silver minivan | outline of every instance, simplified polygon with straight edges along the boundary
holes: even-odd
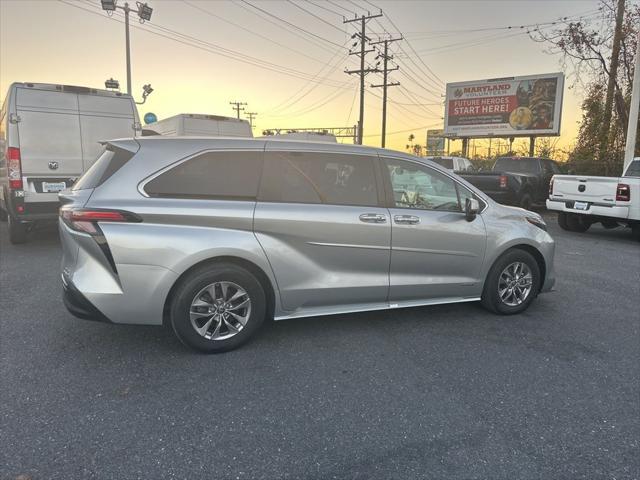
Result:
[[[37,221],[56,220],[58,213],[58,192],[71,186],[91,165],[104,147],[98,141],[116,137],[135,136],[140,129],[136,106],[132,97],[118,92],[79,86],[37,83],[13,83],[9,88],[0,112],[0,218],[9,222],[8,229],[10,241],[14,243],[24,243],[27,232]]]
[[[62,275],[65,305],[76,316],[116,323],[169,324],[184,343],[204,352],[219,352],[238,347],[256,332],[266,317],[283,319],[437,304],[480,301],[487,308],[502,315],[523,312],[539,294],[554,287],[554,243],[542,218],[536,213],[497,204],[461,178],[434,163],[399,152],[375,148],[317,142],[250,139],[144,137],[107,142],[106,151],[70,191],[61,192],[60,229],[63,248]]]

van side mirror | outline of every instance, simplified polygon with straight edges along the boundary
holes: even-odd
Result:
[[[465,209],[464,211],[465,215],[465,219],[469,222],[473,221],[476,217],[480,209],[480,205],[477,199],[467,198],[465,204]]]

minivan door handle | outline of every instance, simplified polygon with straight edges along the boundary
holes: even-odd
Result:
[[[395,215],[394,217],[394,221],[396,224],[411,225],[417,224],[420,222],[420,218],[418,216],[410,215]]]
[[[366,214],[361,214],[359,217],[360,221],[368,223],[385,223],[386,221],[386,217],[384,214],[368,213],[364,213]]]

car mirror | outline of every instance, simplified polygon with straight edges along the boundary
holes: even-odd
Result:
[[[478,200],[471,198],[467,198],[465,204],[465,212],[464,210],[466,220],[470,222],[474,220],[476,216],[480,209],[480,205]]]

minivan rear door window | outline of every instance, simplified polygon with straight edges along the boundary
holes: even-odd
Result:
[[[97,188],[115,173],[123,166],[134,156],[134,152],[123,149],[111,147],[107,147],[103,152],[87,171],[82,175],[74,185],[72,190],[80,190]]]
[[[276,202],[366,206],[375,206],[379,204],[373,163],[371,158],[365,156],[315,152],[266,152],[265,157],[265,167],[260,196],[261,200]]]

